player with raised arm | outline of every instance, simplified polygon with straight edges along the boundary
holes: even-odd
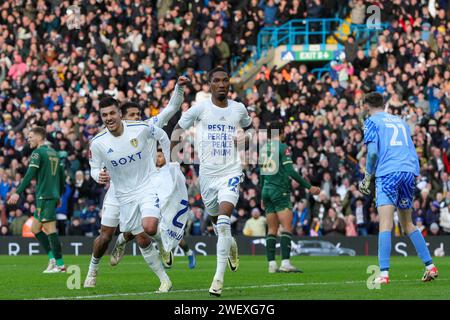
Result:
[[[160,200],[160,205],[163,216],[168,207],[168,212],[173,206],[167,206],[162,202],[167,202],[170,188],[165,188],[170,185],[173,187],[172,181],[167,178],[171,175],[167,175],[164,179],[162,176],[165,171],[160,169],[167,163],[162,152],[158,151],[156,159],[156,167],[158,168],[156,173],[155,180],[162,183],[155,183],[158,187],[158,197]],[[124,255],[126,242],[134,238],[129,234],[125,234],[121,233],[118,237],[114,248],[111,254],[111,264],[117,265]],[[121,108],[125,120],[137,120],[141,119],[141,114],[139,106],[132,102],[123,104]],[[173,263],[173,255],[172,251],[166,251],[163,246],[161,236],[158,231],[156,236],[152,237],[157,241],[161,254],[163,263],[166,268],[170,268]],[[193,269],[196,265],[196,261],[194,252],[189,247],[187,243],[182,238],[179,245],[188,257],[189,264],[189,268]],[[185,209],[175,206],[175,212],[176,214],[178,209]],[[186,188],[183,181],[183,185],[177,187],[182,188]],[[166,185],[163,185],[163,181],[167,181]],[[176,164],[174,163],[170,163],[171,166]],[[156,145],[151,150],[156,149]],[[169,211],[168,214],[173,213]]]
[[[199,155],[200,163],[199,180],[202,198],[208,213],[212,218],[214,229],[218,236],[217,247],[217,265],[215,274],[209,291],[211,295],[220,296],[223,288],[224,275],[227,263],[232,271],[237,271],[239,261],[236,240],[231,236],[230,217],[239,198],[239,185],[243,177],[240,158],[235,146],[235,142],[242,142],[242,136],[237,135],[238,129],[250,127],[252,121],[245,107],[242,103],[227,99],[230,86],[230,78],[226,70],[220,67],[216,67],[208,73],[208,79],[212,94],[211,98],[197,103],[182,115],[174,131],[178,129],[187,129],[195,125],[196,133],[195,143]],[[176,145],[172,139],[172,148]]]
[[[62,257],[61,245],[57,234],[56,223],[56,208],[60,198],[65,188],[65,178],[64,169],[56,151],[46,144],[46,132],[44,128],[40,127],[33,127],[28,134],[28,141],[31,148],[34,149],[30,157],[29,166],[23,180],[17,188],[16,193],[12,193],[8,200],[8,204],[13,205],[17,203],[21,195],[29,185],[32,179],[36,177],[36,209],[31,229],[34,234],[46,252],[49,258],[49,263],[47,268],[43,273],[57,273],[66,271]]]
[[[298,182],[301,187],[308,189],[311,194],[316,195],[320,194],[320,188],[313,186],[302,178],[293,167],[293,164],[289,147],[283,142],[285,138],[284,133],[284,125],[277,121],[270,124],[267,135],[268,139],[266,147],[261,150],[260,157],[261,170],[260,171],[260,182],[262,193],[262,199],[261,203],[265,208],[268,227],[268,234],[266,238],[266,251],[269,264],[269,273],[282,272],[303,272],[290,263],[290,259],[292,232],[292,221],[293,217],[292,208],[292,204],[290,199],[291,187],[291,178]],[[282,259],[280,268],[278,268],[275,258],[278,229],[280,225],[284,228],[280,238],[281,250],[281,255]]]
[[[145,122],[127,122],[121,120],[121,113],[118,102],[110,97],[100,100],[100,114],[106,128],[90,141],[90,157],[91,175],[95,181],[101,184],[109,183],[110,179],[114,183],[115,192],[120,208],[120,218],[119,222],[120,228],[123,232],[131,232],[135,237],[137,243],[146,262],[158,277],[161,283],[158,292],[167,292],[172,288],[172,284],[160,261],[159,253],[150,237],[156,234],[160,217],[160,211],[157,194],[151,182],[154,173],[156,169],[151,147],[158,141],[166,157],[170,158],[170,142],[164,130]]]
[[[119,224],[119,203],[115,196],[114,185],[110,182],[110,186],[105,196],[103,203],[100,234],[94,241],[93,250],[90,262],[88,274],[84,283],[84,287],[89,288],[95,287],[96,283],[96,277],[98,272],[100,260],[105,253]],[[168,122],[176,113],[179,109],[183,100],[184,87],[190,79],[181,76],[179,77],[172,96],[166,108],[161,113],[154,117],[150,118],[147,122],[161,128],[165,126]],[[111,254],[110,263],[114,266],[118,264],[125,251],[126,243],[135,237],[130,233],[122,233],[118,238],[115,246]],[[141,111],[139,105],[127,102],[121,106],[121,112],[124,120],[141,120]],[[156,146],[151,151],[154,155],[152,158],[156,157]]]
[[[398,209],[399,221],[404,232],[408,235],[425,267],[425,272],[421,281],[428,282],[438,277],[438,271],[433,263],[424,238],[419,230],[412,222],[411,212],[415,183],[415,179],[419,174],[420,169],[418,157],[411,136],[409,127],[406,122],[397,116],[389,114],[384,111],[384,103],[382,94],[374,92],[367,94],[364,98],[364,103],[368,109],[370,116],[364,123],[364,142],[368,148],[365,177],[359,184],[360,191],[366,195],[370,195],[372,186],[375,179],[376,193],[376,204],[380,218],[378,246],[378,256],[381,273],[373,283],[388,284],[390,280],[389,276],[391,245],[391,231],[393,227],[394,210]]]

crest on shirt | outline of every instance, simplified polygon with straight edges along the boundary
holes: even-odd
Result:
[[[137,148],[138,144],[138,140],[135,138],[134,138],[130,140],[131,145],[136,148]]]
[[[286,156],[290,156],[291,155],[291,151],[289,147],[287,147],[284,152],[284,153]]]

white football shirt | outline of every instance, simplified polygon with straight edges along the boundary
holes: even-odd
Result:
[[[174,90],[174,92],[167,106],[157,115],[144,121],[149,125],[153,125],[160,128],[164,127],[168,122],[176,113],[179,109],[183,100],[184,88],[176,84]],[[111,181],[107,192],[104,199],[104,204],[113,205],[118,206],[119,204],[115,196],[115,192],[114,183]],[[157,147],[157,141],[153,139],[148,141],[151,155],[149,159],[153,159],[153,163],[156,163]]]
[[[118,137],[113,136],[106,128],[92,139],[90,147],[90,157],[91,175],[94,180],[98,182],[100,170],[105,166],[109,174],[114,185],[115,194],[120,204],[124,204],[133,201],[141,194],[143,189],[148,188],[150,184],[152,174],[155,172],[156,168],[151,152],[150,143],[156,143],[156,139],[160,142],[164,155],[169,158],[170,150],[170,141],[166,133],[161,129],[151,124],[140,121],[122,121],[124,127],[124,131],[122,135]]]
[[[235,146],[233,138],[238,128],[244,128],[249,127],[252,121],[244,105],[243,104],[232,100],[228,100],[228,105],[225,109],[214,105],[211,99],[207,99],[196,104],[183,114],[178,123],[182,129],[187,129],[195,124],[196,133],[195,142],[195,147],[198,153],[200,161],[200,174],[206,176],[221,176],[234,173],[238,174],[242,172],[241,161]]]

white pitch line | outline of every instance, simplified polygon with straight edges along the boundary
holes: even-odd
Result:
[[[194,289],[174,290],[167,293],[147,292],[121,293],[101,294],[97,295],[75,296],[63,297],[43,298],[31,299],[34,300],[59,300],[82,299],[102,298],[115,297],[130,296],[153,295],[169,294],[178,293],[189,293],[204,292],[208,292],[209,288],[203,289]],[[294,283],[274,284],[262,285],[244,286],[226,287],[222,290],[254,289],[280,287],[312,286],[321,285],[336,285],[366,283],[366,281],[347,281],[343,282],[328,282]],[[393,280],[390,282],[419,282],[419,280]],[[449,281],[450,279],[442,279],[442,278],[435,281]]]

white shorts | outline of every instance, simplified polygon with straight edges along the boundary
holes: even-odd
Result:
[[[144,232],[142,224],[142,219],[150,217],[160,219],[160,211],[159,200],[156,193],[148,189],[145,189],[136,197],[130,202],[120,205],[120,209],[119,222],[121,232],[130,232],[134,235]]]
[[[119,225],[120,219],[120,206],[118,205],[113,205],[105,203],[104,203],[102,208],[101,225],[108,227],[115,228]]]
[[[224,177],[216,176],[218,177],[210,176],[200,176],[199,178],[201,194],[204,203],[208,214],[212,216],[217,216],[219,213],[219,204],[224,201],[229,202],[236,206],[239,198],[239,186],[243,179],[243,175],[241,172],[240,174],[228,175]]]
[[[114,228],[119,225],[120,211],[120,205],[115,195],[114,189],[112,185],[111,185],[104,197],[102,210],[101,221],[101,225]]]

